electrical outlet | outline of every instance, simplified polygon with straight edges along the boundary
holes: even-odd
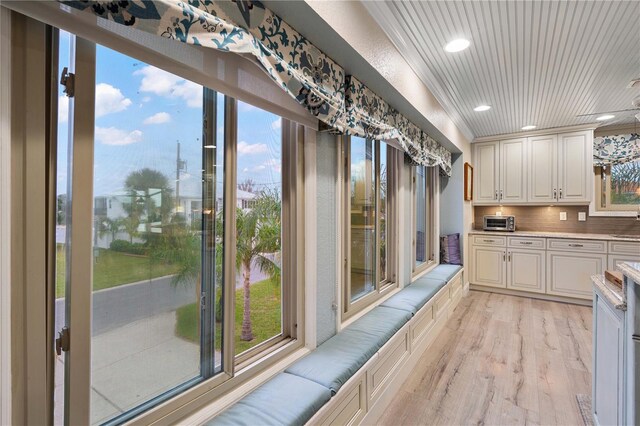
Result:
[[[578,221],[586,221],[586,212],[578,212]]]
[[[566,221],[567,219],[567,212],[560,212],[560,220],[562,221]]]
[[[494,215],[498,216],[502,216],[502,211],[496,211],[496,214]]]

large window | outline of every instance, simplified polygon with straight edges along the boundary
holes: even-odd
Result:
[[[357,137],[345,138],[345,174],[346,178],[345,199],[346,206],[345,229],[346,233],[345,262],[344,313],[349,316],[376,300],[384,291],[392,287],[395,282],[394,267],[394,213],[395,181],[392,168],[388,167],[394,160],[394,149],[389,147],[386,143]]]
[[[636,160],[620,164],[601,166],[595,168],[596,180],[596,206],[597,210],[623,211],[631,211],[635,212],[640,211],[640,160]]]
[[[67,65],[76,74],[77,97],[58,96],[57,222],[56,332],[69,328],[78,356],[85,348],[86,370],[69,361],[69,352],[61,351],[56,360],[56,423],[79,418],[69,412],[90,413],[86,423],[123,422],[201,382],[208,381],[208,389],[260,368],[261,359],[295,339],[300,320],[294,303],[299,283],[297,268],[304,261],[297,244],[297,185],[301,164],[295,123],[108,48],[81,40],[76,48],[74,36],[62,32],[57,76]],[[88,409],[68,398],[82,386],[88,397]],[[86,219],[73,213],[83,204],[90,206]],[[85,258],[80,242],[86,241]]]
[[[423,166],[415,166],[412,171],[413,193],[413,234],[412,238],[413,254],[413,271],[414,275],[423,271],[435,263],[434,241],[435,231],[434,197],[435,189],[435,181],[436,177],[434,169]]]

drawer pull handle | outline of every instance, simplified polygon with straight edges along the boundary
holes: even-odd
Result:
[[[491,243],[495,242],[495,240],[488,240],[486,239],[482,241],[486,242],[490,242]]]
[[[569,244],[569,247],[584,247],[583,244]]]
[[[532,245],[533,243],[529,241],[521,241],[520,244],[527,245]]]

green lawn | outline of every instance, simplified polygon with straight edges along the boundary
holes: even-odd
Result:
[[[93,291],[114,287],[125,284],[173,274],[177,270],[174,265],[166,264],[152,263],[148,257],[138,256],[134,256],[105,249],[99,249],[99,254],[96,261],[93,266]],[[56,256],[56,297],[64,297],[65,275],[65,253],[63,245],[58,245]]]
[[[254,339],[248,342],[240,339],[241,333],[243,310],[243,289],[237,289],[236,294],[235,331],[235,351],[236,355],[280,333],[281,329],[281,289],[279,283],[268,279],[251,285],[251,316]],[[195,303],[181,307],[177,311],[176,334],[180,337],[197,343],[199,340],[197,323],[198,317]],[[215,338],[215,347],[219,350],[221,346],[221,325],[216,323]]]

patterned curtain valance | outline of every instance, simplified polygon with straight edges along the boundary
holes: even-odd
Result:
[[[421,165],[434,166],[440,166],[443,173],[450,176],[451,172],[451,153],[422,131],[353,76],[347,76],[345,96],[347,129],[345,133],[373,139],[386,140],[396,140],[408,155],[413,163]]]
[[[611,165],[620,164],[640,159],[640,134],[636,133],[629,134],[601,137],[594,138],[593,157],[594,155],[594,165],[600,166],[605,165]]]
[[[251,55],[278,85],[321,121],[340,132],[376,139],[397,140],[415,163],[431,166],[440,166],[445,174],[451,175],[451,154],[355,78],[346,76],[343,68],[314,46],[304,37],[257,0],[199,0],[113,1],[57,0],[67,5],[142,31],[189,44],[218,50]]]
[[[95,14],[100,17],[153,34],[185,43],[219,50],[252,55],[275,82],[320,120],[340,130],[345,131],[344,114],[345,110],[344,79],[344,70],[276,15],[257,1],[166,0],[152,1],[117,1],[59,0],[66,5]]]

